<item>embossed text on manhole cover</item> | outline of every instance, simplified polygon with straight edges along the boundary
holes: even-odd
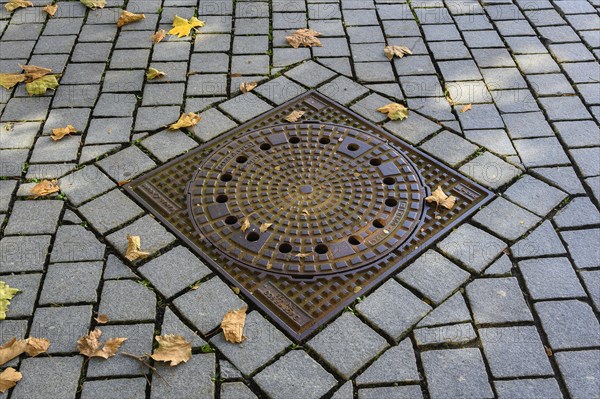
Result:
[[[194,249],[200,257],[296,339],[302,339],[356,298],[399,269],[447,230],[490,199],[489,192],[320,94],[310,92],[255,119],[132,182],[127,188],[140,202]],[[424,200],[438,185],[459,199],[452,210],[430,207]],[[288,123],[283,119],[294,110],[306,111],[298,123]]]

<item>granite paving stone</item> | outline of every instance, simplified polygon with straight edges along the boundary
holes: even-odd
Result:
[[[578,97],[566,97],[562,96],[560,97],[543,97],[539,99],[541,105],[548,115],[548,119],[552,121],[584,119],[590,119],[590,114]]]
[[[559,399],[563,398],[561,391],[556,379],[552,378],[538,378],[534,379],[499,380],[493,382],[499,398],[504,399],[516,398],[523,399],[536,399],[540,397],[551,399]]]
[[[141,142],[142,145],[162,162],[164,162],[179,155],[187,152],[199,144],[180,130],[174,132],[172,131],[164,130],[149,137]]]
[[[155,319],[156,296],[151,290],[140,283],[131,280],[115,281],[104,281],[100,304],[98,312],[101,314],[108,314],[111,321],[130,321],[151,320]]]
[[[285,73],[287,77],[296,81],[303,85],[310,87],[315,87],[335,76],[335,73],[328,69],[312,61],[308,61],[293,69]]]
[[[600,147],[593,147],[587,148],[571,149],[569,152],[573,158],[574,162],[578,169],[584,177],[596,176],[600,175]]]
[[[419,373],[417,369],[415,353],[413,349],[411,341],[407,338],[385,352],[363,372],[356,378],[357,385],[396,383],[399,382],[418,382],[420,379]]]
[[[257,397],[244,383],[240,382],[231,382],[229,383],[225,383],[221,385],[220,398],[223,399],[256,399]]]
[[[531,258],[548,255],[561,255],[566,253],[565,248],[551,223],[548,221],[544,221],[541,225],[534,230],[528,235],[517,242],[510,248],[513,255],[518,258]]]
[[[188,362],[181,364],[177,367],[171,367],[163,363],[157,366],[157,371],[165,378],[153,382],[150,398],[180,398],[190,394],[194,397],[203,398],[213,397],[215,389],[213,380],[215,373],[215,354],[195,354]]]
[[[571,264],[567,258],[549,258],[525,260],[519,262],[519,267],[530,295],[532,299],[537,300],[566,298],[585,297],[586,294]]]
[[[498,111],[493,104],[477,104],[471,108],[468,112],[461,113],[462,106],[456,106],[455,109],[458,113],[459,120],[464,130],[465,129],[504,129],[504,124]]]
[[[358,397],[361,399],[377,399],[382,397],[392,399],[418,399],[423,398],[420,386],[416,385],[409,385],[405,386],[386,387],[370,388],[363,388],[358,390]]]
[[[214,108],[211,108],[199,114],[202,118],[194,132],[195,136],[204,141],[208,141],[229,130],[234,128],[238,125],[232,120]]]
[[[549,95],[550,96],[555,95],[574,94],[575,90],[564,75],[556,73],[557,74],[537,74],[527,75],[527,79],[530,83],[533,91],[539,96]]]
[[[418,114],[413,113],[410,118],[408,118],[402,121],[390,121],[385,123],[384,127],[395,135],[413,144],[417,143],[434,133],[441,130],[441,126]]]
[[[81,262],[79,263],[64,263],[50,264],[47,269],[39,301],[40,305],[87,303],[95,303],[97,300],[97,290],[102,274],[103,262]]]
[[[188,327],[184,323],[170,308],[166,308],[163,318],[163,322],[161,328],[161,334],[177,334],[183,336],[187,341],[191,343],[193,349],[200,348],[208,343],[198,335],[199,334]]]
[[[573,398],[580,399],[595,397],[600,389],[600,372],[600,350],[591,350],[589,351],[563,352],[556,354],[556,358],[560,372],[564,379],[569,393]]]
[[[319,333],[306,344],[322,357],[328,365],[344,378],[348,379],[369,361],[380,353],[387,347],[387,343],[384,338],[379,335],[354,315],[350,313],[345,312],[338,318]]]
[[[554,136],[554,133],[544,116],[541,112],[526,112],[524,113],[515,113],[502,115],[502,119],[506,125],[509,136],[513,139]]]
[[[567,197],[566,193],[547,184],[529,175],[525,175],[505,191],[504,196],[518,205],[540,216],[545,216],[558,205]]]
[[[443,326],[420,328],[415,329],[414,332],[415,341],[418,347],[436,346],[443,345],[465,345],[477,339],[477,334],[470,323],[465,323],[461,324],[458,324]]]
[[[577,197],[570,201],[564,208],[557,212],[553,219],[556,224],[559,228],[574,227],[593,225],[600,223],[600,213],[588,197]]]
[[[468,140],[488,149],[489,150],[501,156],[511,155],[515,155],[516,153],[511,141],[505,130],[499,129],[493,129],[489,130],[465,130],[464,132],[465,136]]]
[[[52,344],[48,350],[48,354],[63,353],[73,353],[77,352],[76,345],[77,339],[89,333],[89,326],[92,314],[92,305],[82,305],[80,306],[50,307],[39,307],[35,311],[31,328],[30,336],[48,338]]]
[[[77,206],[90,199],[106,191],[115,186],[115,184],[103,173],[97,167],[93,166],[87,166],[73,173],[62,178],[58,181],[61,191],[66,195],[70,202]]]
[[[478,148],[477,146],[457,135],[448,131],[444,130],[420,146],[421,149],[437,158],[454,167],[462,162],[475,152]]]
[[[80,356],[73,357],[39,357],[24,359],[19,369],[24,377],[17,385],[14,389],[11,396],[15,398],[28,399],[34,397],[43,397],[59,399],[71,399],[76,396],[79,385],[81,370],[84,358]],[[60,379],[55,378],[56,375],[61,375]]]
[[[541,219],[532,213],[522,208],[503,198],[496,198],[492,203],[477,213],[473,219],[476,223],[485,227],[506,240],[513,241],[520,237],[538,223]]]
[[[50,258],[50,262],[68,262],[85,261],[102,260],[104,257],[105,245],[99,241],[92,232],[79,225],[63,225],[58,228]]]
[[[26,317],[31,317],[34,312],[34,308],[42,277],[42,274],[34,273],[36,274],[9,275],[3,276],[2,280],[11,287],[20,289],[22,291],[12,299],[7,312],[7,317],[11,318]],[[10,336],[7,340],[11,338]]]
[[[63,201],[55,200],[49,200],[45,201],[15,201],[7,224],[4,230],[4,234],[9,235],[34,234],[53,234],[55,230],[64,205]]]
[[[89,202],[79,208],[79,210],[86,219],[94,228],[103,234],[129,221],[142,214],[142,209],[138,206],[124,194],[119,190],[113,190]]]
[[[466,305],[464,298],[461,292],[457,292],[442,303],[431,312],[417,324],[417,327],[427,327],[441,325],[452,324],[471,321],[471,318],[469,310]]]
[[[36,271],[42,271],[48,251],[52,237],[48,235],[37,235],[35,236],[6,236],[0,239],[0,272],[4,273],[9,272]]]
[[[353,388],[352,381],[348,381],[337,390],[332,397],[332,399],[352,399],[354,396],[354,392]]]
[[[279,77],[262,84],[257,87],[254,91],[259,94],[279,105],[298,96],[306,91],[304,88],[283,76]]]
[[[586,303],[572,299],[573,300],[537,302],[534,306],[536,312],[540,318],[543,329],[547,336],[549,343],[553,350],[593,347],[598,346],[600,342],[600,326],[597,319],[594,314],[592,308]]]
[[[596,310],[600,309],[600,292],[597,288],[600,283],[600,271],[596,270],[590,271],[580,271],[579,275],[583,281],[592,302]]]
[[[398,278],[403,282],[417,290],[430,300],[437,304],[443,301],[449,296],[470,277],[469,273],[461,269],[449,260],[433,250],[429,250],[419,257],[415,262],[398,274]]]
[[[549,167],[532,169],[538,176],[554,185],[559,187],[570,194],[580,194],[584,192],[583,187],[573,168],[565,166],[563,167]]]
[[[487,324],[497,324],[513,322],[524,322],[533,320],[531,313],[526,303],[516,278],[512,277],[504,278],[484,278],[475,280],[466,286],[466,292],[473,314],[476,325]]]
[[[156,252],[171,244],[176,238],[153,218],[147,214],[133,223],[107,236],[106,240],[110,242],[117,250],[120,254],[125,254],[127,246],[127,235],[135,235],[140,236],[141,242],[141,250],[150,253]]]
[[[230,115],[234,119],[240,122],[244,122],[270,110],[272,107],[252,93],[246,93],[220,104],[219,109]]]
[[[389,100],[382,96],[378,94],[372,94],[353,104],[350,108],[357,113],[366,118],[374,122],[384,122],[387,118],[386,114],[377,111],[377,109],[384,106],[390,102]]]
[[[155,162],[136,146],[131,146],[129,147],[101,160],[97,164],[101,168],[112,178],[117,182],[121,182],[126,180],[130,180],[139,175],[155,167],[156,166]]]
[[[35,142],[35,138],[42,124],[38,122],[24,122],[22,123],[8,124],[6,123],[0,124],[0,149],[31,148]]]
[[[596,244],[600,238],[600,229],[594,228],[595,229],[564,231],[560,233],[566,244],[568,250],[575,264],[575,268],[582,269],[591,268],[600,266],[600,248]]]
[[[71,125],[80,132],[84,131],[88,123],[90,112],[90,108],[68,108],[66,109],[54,109],[50,111],[44,124],[43,133],[46,134],[50,134],[53,128],[63,128],[70,124]]]
[[[508,183],[513,180],[521,174],[521,170],[510,164],[498,157],[488,152],[484,152],[483,154],[473,159],[459,168],[459,171],[476,181],[486,186],[496,189]]]
[[[184,247],[178,246],[145,264],[138,269],[141,274],[152,283],[161,294],[168,298],[174,295],[210,274],[211,270],[191,252]]]
[[[246,322],[244,329],[244,335],[248,338],[239,344],[234,344],[226,341],[222,333],[212,338],[210,342],[245,375],[251,375],[259,368],[273,358],[291,344],[288,338],[256,311],[252,311],[247,315]]]
[[[292,350],[269,366],[258,373],[254,379],[258,385],[262,389],[272,398],[288,398],[291,391],[303,398],[320,398],[336,385],[336,379],[305,352],[301,350]]]
[[[80,136],[74,135],[70,135],[57,142],[53,140],[50,136],[42,136],[38,138],[34,147],[30,160],[31,163],[44,163],[63,162],[76,161],[80,144]]]
[[[82,399],[93,399],[104,396],[109,397],[122,397],[124,396],[128,399],[146,399],[146,379],[142,378],[126,378],[121,379],[99,380],[84,381],[81,396]]]

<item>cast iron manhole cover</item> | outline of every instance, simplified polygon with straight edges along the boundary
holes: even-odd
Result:
[[[315,92],[309,92],[255,119],[130,183],[126,189],[191,247],[220,275],[236,286],[296,339],[302,339],[356,298],[399,269],[451,227],[489,200],[492,194],[350,111]],[[436,209],[425,203],[425,199],[438,185],[459,199],[452,210]],[[283,119],[294,110],[306,111],[299,123],[288,123]]]

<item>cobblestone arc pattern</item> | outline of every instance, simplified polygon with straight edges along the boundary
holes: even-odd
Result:
[[[296,340],[302,340],[339,311],[422,252],[446,231],[491,199],[491,193],[355,114],[318,93],[309,92],[261,116],[133,181],[125,187],[143,206],[152,212],[220,274],[269,315]],[[241,155],[247,156],[246,165],[258,151],[271,151],[275,160],[291,152],[302,165],[303,151],[342,160],[338,173],[351,184],[355,178],[369,183],[359,183],[371,188],[373,201],[364,201],[357,209],[365,214],[349,214],[349,218],[337,220],[344,228],[340,231],[325,224],[325,220],[314,220],[304,212],[293,207],[294,202],[308,196],[307,190],[317,194],[319,179],[297,175],[288,181],[286,169],[302,167],[288,159],[271,163],[273,171],[261,164],[260,168],[235,166],[240,173],[236,174],[232,163]],[[370,164],[369,153],[386,161],[386,153],[399,155],[392,164],[403,167],[397,178],[406,180],[406,189],[401,188],[403,182],[394,187],[379,187],[383,174]],[[437,209],[426,204],[423,197],[438,186],[459,199],[452,210]],[[392,189],[399,197],[405,195],[407,211],[398,222],[392,222],[394,209],[376,206]],[[343,153],[333,154],[333,147],[341,148],[346,139],[370,144],[370,150],[354,158]],[[281,186],[278,190],[271,189],[275,197],[269,198],[258,190],[261,173],[274,176],[279,162],[284,175],[270,182]],[[220,152],[245,141],[252,144],[246,155],[235,152],[228,162]],[[348,242],[353,252],[344,257],[334,245],[317,254],[317,244]],[[371,232],[372,218],[387,214],[381,237]],[[301,123],[284,125],[286,116],[297,110],[305,111]],[[279,252],[280,239],[287,230],[292,248],[289,253]],[[271,215],[281,215],[277,203],[295,217],[289,225]],[[248,241],[248,234],[259,232],[261,223],[273,223],[257,241]],[[357,228],[354,234],[363,240],[355,249],[347,238],[353,227]],[[217,187],[223,172],[231,174],[230,186]],[[380,249],[366,248],[365,240],[385,243]],[[308,231],[320,231],[319,236],[303,235],[303,223],[309,225]],[[250,226],[243,235],[240,227],[245,217],[249,218]],[[331,136],[330,143],[317,145],[315,141],[326,135]],[[225,224],[226,216],[234,216],[238,219],[230,225]],[[270,150],[259,150],[267,137]],[[288,141],[276,145],[277,133]],[[227,195],[227,202],[217,202],[218,195]],[[291,194],[290,202],[274,198]],[[250,183],[240,190],[233,182]],[[335,169],[335,161],[327,161],[331,172]],[[299,136],[300,142],[290,143],[291,136]],[[363,225],[357,220],[358,215],[369,221]],[[355,200],[361,200],[359,190],[355,190]],[[196,212],[194,208],[206,208],[207,212]],[[343,171],[343,166],[352,167],[352,171]],[[328,173],[322,177],[334,177],[336,173]],[[331,151],[325,152],[324,145],[331,146]],[[318,207],[317,202],[303,201]],[[227,250],[228,245],[240,252]]]

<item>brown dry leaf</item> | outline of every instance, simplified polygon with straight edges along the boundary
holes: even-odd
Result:
[[[464,113],[472,109],[472,104],[468,104],[464,106],[459,110],[461,111],[459,112]]]
[[[243,342],[247,338],[243,335],[243,331],[245,323],[247,306],[245,306],[240,309],[234,311],[230,311],[225,314],[221,323],[221,327],[223,331],[225,340],[232,343],[239,343]]]
[[[152,35],[152,40],[154,44],[158,43],[162,41],[166,35],[166,31],[163,29],[160,30],[156,32]]]
[[[141,258],[144,258],[150,255],[150,253],[141,251],[141,240],[139,236],[127,235],[128,245],[126,251],[125,258],[131,261],[134,261]]]
[[[197,282],[193,284],[190,288],[192,290],[196,290],[200,288],[201,284],[200,282]]]
[[[264,223],[259,227],[259,231],[262,233],[266,232],[269,228],[269,227],[273,225],[273,223]]]
[[[31,65],[18,65],[26,72],[24,73],[27,83],[32,82],[45,76],[52,72],[52,69]]]
[[[120,187],[125,185],[131,182],[131,179],[127,180],[125,180],[117,182],[118,186]]]
[[[8,369],[3,370],[0,374],[0,393],[3,393],[12,388],[17,385],[15,384],[22,379],[22,374],[11,367],[6,368]]]
[[[233,286],[231,286],[232,291],[237,295],[239,295],[241,291],[240,288]]]
[[[50,345],[49,340],[42,338],[37,338],[32,337],[25,339],[18,339],[14,338],[1,346],[0,347],[0,366],[11,360],[19,356],[23,353],[26,353],[30,356],[34,357],[42,353],[46,352]]]
[[[436,203],[436,207],[441,206],[447,209],[452,209],[454,206],[457,198],[453,196],[447,196],[439,185],[438,188],[433,192],[431,196],[426,197],[426,202],[429,203],[433,202]]]
[[[121,14],[117,22],[117,27],[121,27],[125,25],[145,19],[145,15],[143,14],[137,14],[124,10],[122,10]]]
[[[553,352],[552,349],[547,346],[544,345],[544,348],[547,355],[549,357],[553,356]]]
[[[57,141],[72,133],[76,133],[78,131],[71,125],[67,125],[67,127],[62,128],[58,128],[52,129],[52,134],[51,136],[52,140]]]
[[[356,286],[355,288],[354,286],[353,292],[356,293],[360,292],[362,289],[362,287],[360,286]]]
[[[127,338],[111,338],[104,345],[99,340],[102,334],[100,329],[96,328],[87,335],[80,338],[77,342],[77,348],[80,354],[89,357],[100,357],[106,359],[115,355],[120,347]]]
[[[41,196],[44,196],[58,192],[60,189],[57,180],[53,179],[54,180],[43,180],[32,188],[30,192],[33,195],[37,198]]]
[[[19,83],[23,82],[26,80],[26,76],[23,74],[10,74],[0,73],[0,86],[4,87],[5,89],[9,90],[13,87]]]
[[[180,335],[167,334],[167,335],[156,336],[155,338],[160,345],[150,357],[157,361],[170,362],[170,366],[175,366],[183,362],[187,362],[192,356],[192,350],[191,343],[186,340]]]
[[[5,5],[5,9],[10,12],[11,12],[19,8],[23,8],[33,6],[33,3],[29,1],[25,0],[9,0],[9,2]]]
[[[54,16],[58,9],[58,4],[48,4],[42,8],[42,10],[51,16]]]
[[[249,217],[245,217],[242,221],[241,227],[240,228],[242,232],[245,232],[250,226],[250,222]]]
[[[150,67],[146,73],[146,76],[148,80],[152,80],[157,78],[161,78],[165,76],[166,74],[165,72],[158,70],[154,68]]]
[[[201,119],[199,115],[192,112],[191,112],[187,114],[183,113],[177,122],[168,126],[169,130],[175,130],[180,129],[184,127],[192,127],[196,125]]]
[[[301,258],[305,258],[313,254],[311,253],[299,253],[295,254],[295,257]]]
[[[292,35],[286,36],[286,40],[293,48],[297,48],[301,46],[308,47],[316,46],[319,47],[323,47],[320,41],[317,37],[322,35],[322,33],[309,29],[300,29],[295,31]]]
[[[386,105],[386,106],[378,108],[377,111],[382,113],[386,113],[389,119],[394,120],[402,120],[407,118],[409,114],[409,110],[404,105],[393,102]]]
[[[243,75],[240,73],[233,73],[229,74],[229,77],[240,77]]]
[[[80,0],[80,2],[90,9],[103,8],[104,8],[106,4],[106,0]]]
[[[109,320],[109,319],[108,315],[104,314],[99,314],[95,319],[97,323],[102,324],[106,324]]]
[[[394,56],[399,57],[397,58],[402,58],[407,54],[411,55],[412,51],[407,47],[403,46],[389,45],[391,46],[385,46],[384,49],[384,53],[386,57],[390,60],[392,60]]]
[[[287,121],[291,123],[295,123],[296,122],[305,114],[305,111],[296,110],[296,111],[291,112],[289,115],[284,118]]]
[[[251,91],[257,86],[257,82],[247,82],[249,83],[244,82],[239,84],[241,85],[239,86],[240,90],[242,93],[246,93]]]

